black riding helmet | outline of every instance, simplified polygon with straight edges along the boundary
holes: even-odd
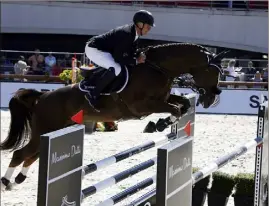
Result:
[[[139,22],[150,25],[150,26],[155,27],[154,20],[154,18],[150,12],[145,10],[141,10],[139,11],[134,14],[133,21],[135,25]]]

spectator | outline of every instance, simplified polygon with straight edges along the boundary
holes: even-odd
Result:
[[[55,76],[59,76],[59,75],[63,70],[62,66],[61,65],[62,62],[59,60],[57,60],[56,66],[55,64],[52,68],[52,75]]]
[[[51,72],[53,66],[56,65],[56,59],[52,54],[52,52],[49,52],[49,55],[45,57],[45,68],[47,73],[51,75],[52,74],[52,70]]]
[[[254,77],[250,79],[254,82],[263,82],[263,80],[261,76],[261,73],[258,71],[257,71],[254,76]],[[262,88],[262,86],[254,85],[253,88]]]
[[[256,70],[253,66],[253,65],[252,61],[249,61],[248,63],[248,67],[247,67],[245,72],[247,76],[247,81],[252,81],[253,74],[254,76],[256,74]]]
[[[227,71],[227,75],[228,75],[235,78],[236,77],[238,76],[236,72],[235,71],[235,67],[236,61],[234,60],[230,60],[226,69],[223,70]]]
[[[235,71],[235,67],[234,67],[236,63],[236,61],[234,60],[230,60],[226,69],[224,69],[225,73],[225,81],[235,81],[235,80],[238,75]],[[227,88],[234,88],[234,86],[232,85],[227,85]]]
[[[44,73],[44,67],[43,69],[44,63],[44,56],[40,54],[40,50],[39,49],[35,49],[35,53],[30,57],[29,57],[28,61],[31,68],[31,73],[35,75],[43,75]]]
[[[62,62],[61,65],[63,68],[72,68],[72,59],[70,55],[71,54],[66,53],[68,54],[65,54],[65,57],[64,57]]]
[[[26,64],[24,56],[20,56],[18,59],[17,63],[15,63],[14,68],[14,73],[20,75],[22,75],[26,73],[27,69],[29,66],[27,66],[27,62]],[[20,80],[18,79],[13,79],[16,80]]]

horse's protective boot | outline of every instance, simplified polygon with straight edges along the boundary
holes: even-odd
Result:
[[[96,107],[97,102],[100,96],[100,93],[116,78],[115,71],[113,67],[110,67],[101,77],[97,82],[96,86],[91,89],[90,90],[85,96],[89,103],[94,109],[98,111]]]

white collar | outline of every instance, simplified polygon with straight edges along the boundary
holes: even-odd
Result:
[[[134,42],[135,41],[137,40],[139,36],[136,29],[135,28],[136,34]]]

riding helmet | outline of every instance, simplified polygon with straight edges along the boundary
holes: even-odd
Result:
[[[152,14],[151,13],[151,12],[144,10],[140,10],[134,14],[133,20],[134,24],[137,24],[139,22],[144,23],[145,25],[145,23],[153,27],[155,26],[154,22],[154,18]]]

